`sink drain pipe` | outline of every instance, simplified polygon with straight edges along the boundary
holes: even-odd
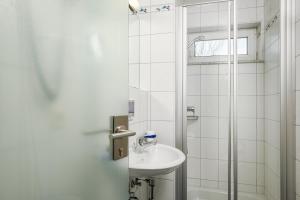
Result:
[[[149,200],[154,200],[154,190],[155,184],[154,179],[146,179],[145,181],[147,182],[149,187],[150,187],[149,196]]]
[[[135,192],[137,191],[132,191],[132,188],[135,188],[136,186],[141,187],[142,185],[141,181],[145,181],[143,182],[147,183],[149,189],[150,187],[150,190],[148,190],[148,198],[149,196],[148,200],[154,200],[154,191],[155,183],[154,179],[147,179],[133,178],[135,179],[131,179],[129,185],[129,200],[133,200],[133,199],[137,200],[139,199],[135,196]]]

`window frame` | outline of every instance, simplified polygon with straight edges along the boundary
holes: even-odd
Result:
[[[196,43],[206,41],[226,41],[229,39],[225,38],[218,38],[220,39],[216,39],[202,40],[194,41],[193,48],[194,46],[194,57],[205,57],[220,56],[228,56],[226,55],[221,55],[215,54],[217,55],[201,56],[202,55],[198,56],[196,54]],[[239,37],[238,40],[241,39],[246,39],[246,53],[244,54],[238,54],[241,55],[248,55],[249,51],[249,38],[247,37]],[[233,42],[233,38],[232,37],[231,42]],[[232,48],[231,46],[231,52],[232,50],[233,46]],[[232,53],[231,55],[233,55]]]
[[[214,31],[198,33],[189,33],[188,36],[188,43],[193,43],[188,49],[188,62],[192,64],[202,63],[219,62],[227,62],[228,58],[228,55],[222,56],[209,56],[205,57],[195,56],[194,47],[194,42],[192,41],[196,38],[204,37],[204,40],[212,40],[223,39],[227,37],[228,32],[225,30],[223,31]],[[254,28],[250,28],[248,29],[239,29],[238,32],[238,38],[242,38],[247,37],[248,39],[248,54],[246,55],[238,55],[238,60],[247,61],[249,61],[256,60],[257,56],[257,30]]]

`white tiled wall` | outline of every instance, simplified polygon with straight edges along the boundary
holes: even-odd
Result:
[[[296,9],[295,7],[296,13],[296,35],[295,33],[296,39],[296,88],[296,129],[296,178],[296,189],[297,199],[300,199],[300,103],[300,54],[300,0],[296,0]]]
[[[137,111],[136,115],[130,123],[131,129],[139,131],[137,136],[143,135],[146,130],[155,130],[158,134],[158,142],[174,146],[175,144],[175,1],[155,0],[140,0],[142,8],[146,8],[148,12],[139,12],[138,15],[129,14],[129,21],[130,25],[129,30],[130,35],[129,37],[130,47],[129,51],[130,69],[129,79],[130,91],[130,98],[135,100]],[[155,195],[155,199],[162,200],[174,200],[174,173],[166,176],[156,177]],[[165,10],[157,11],[165,5],[170,5],[170,10]],[[140,193],[138,198],[143,199],[148,195],[145,193]],[[131,143],[135,140],[132,137]]]
[[[195,106],[196,110],[196,114],[200,116],[199,121],[188,121],[188,185],[206,188],[212,188],[224,190],[227,189],[228,137],[228,65],[224,64],[213,64],[209,65],[189,65],[187,72],[188,76],[187,81],[188,86],[187,91],[188,97],[187,102],[188,106]],[[264,63],[249,63],[247,64],[239,64],[238,73],[239,84],[238,87],[238,129],[239,175],[238,179],[239,191],[253,193],[264,194],[264,166],[265,162],[264,155]],[[227,25],[227,4],[222,3],[202,6],[196,6],[188,9],[188,27],[192,30],[197,30],[208,27],[221,26]],[[264,18],[263,14],[264,6],[264,2],[253,0],[242,0],[238,2],[238,25],[254,23],[261,23],[263,28]],[[263,59],[263,46],[257,41],[256,48],[253,53],[259,52],[257,59]],[[263,41],[263,31],[258,39]],[[227,37],[226,32],[223,37]]]
[[[280,54],[280,29],[279,31],[280,22],[278,19],[271,27],[270,29],[265,32],[265,106],[265,174],[265,191],[266,199],[280,199],[280,60],[279,62]],[[279,0],[265,0],[265,24],[267,24],[275,15],[279,13]]]
[[[228,126],[228,98],[222,89],[222,79],[225,77],[221,70],[222,65],[190,65],[188,68],[188,97],[187,102],[188,106],[195,106],[196,110],[196,114],[200,116],[199,121],[188,121],[188,147],[189,151],[188,158],[188,183],[192,186],[211,187],[221,189],[226,189],[228,152],[227,134]],[[240,85],[239,102],[238,132],[239,138],[239,179],[240,191],[259,193],[263,193],[264,189],[264,181],[259,178],[264,173],[264,97],[257,88],[263,87],[263,81],[258,79],[263,79],[263,73],[257,69],[263,67],[263,63],[253,63],[251,64],[239,64],[240,69],[248,69],[239,72]]]

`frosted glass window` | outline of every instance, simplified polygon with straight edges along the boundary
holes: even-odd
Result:
[[[198,57],[218,56],[223,56],[228,55],[228,40],[226,39],[215,39],[217,40],[212,40],[196,41],[195,44],[195,56]],[[247,55],[248,53],[248,39],[249,38],[246,37],[242,38],[238,38],[237,43],[237,53],[240,55]],[[233,39],[231,39],[231,56],[233,53]]]

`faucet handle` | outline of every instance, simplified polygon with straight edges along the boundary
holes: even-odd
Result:
[[[149,138],[153,139],[157,137],[157,134],[153,131],[147,131],[144,136],[144,138]]]

